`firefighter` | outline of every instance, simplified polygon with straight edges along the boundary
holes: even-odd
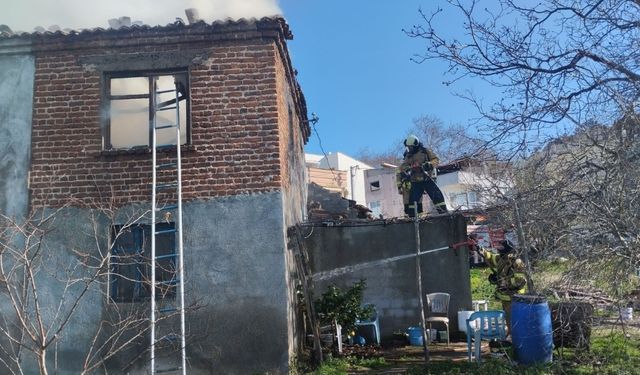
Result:
[[[430,150],[424,147],[415,135],[409,135],[404,142],[406,149],[402,163],[397,172],[397,183],[398,191],[403,197],[404,211],[410,218],[415,216],[413,203],[417,201],[417,213],[423,212],[422,201],[422,197],[426,191],[432,201],[438,213],[444,213],[448,211],[442,193],[435,182],[436,174],[436,168],[439,162],[438,157]]]
[[[494,253],[487,249],[481,250],[485,261],[492,271],[492,273],[489,277],[489,282],[496,286],[495,296],[502,304],[509,333],[511,332],[511,303],[512,297],[516,294],[523,294],[526,290],[526,277],[524,271],[525,269],[523,261],[517,257],[513,243],[508,240],[503,240],[501,243],[502,248],[498,250],[498,254]]]

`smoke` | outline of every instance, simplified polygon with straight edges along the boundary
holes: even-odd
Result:
[[[282,14],[278,4],[277,0],[104,0],[98,1],[90,0],[3,0],[0,6],[0,24],[7,24],[12,30],[31,32],[35,27],[40,26],[47,28],[52,25],[56,25],[63,29],[76,29],[100,27],[107,28],[109,19],[125,16],[130,16],[132,21],[141,21],[145,24],[152,25],[163,25],[175,22],[177,17],[186,21],[184,9],[191,8],[196,8],[201,19],[207,22],[217,20],[247,18],[258,18]]]

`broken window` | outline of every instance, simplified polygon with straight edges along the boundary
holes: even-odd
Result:
[[[374,181],[370,183],[370,189],[371,191],[375,191],[380,190],[380,182],[378,181]]]
[[[124,226],[116,225],[111,228],[111,245],[109,293],[112,300],[116,302],[138,302],[148,300],[151,294],[150,286],[151,282],[150,256],[151,250],[151,226],[139,224],[131,226]],[[174,223],[158,223],[155,231],[168,231],[166,233],[156,235],[156,279],[158,283],[156,287],[156,299],[169,298],[175,298],[177,285],[176,278],[175,233],[168,230],[176,228]]]
[[[113,73],[106,76],[106,96],[104,149],[127,149],[139,147],[149,147],[152,143],[152,125],[155,118],[156,126],[175,125],[179,120],[181,144],[187,144],[190,137],[189,98],[188,76],[187,72],[173,72],[169,73],[155,73],[127,75]],[[176,133],[175,128],[157,129],[157,145],[176,145]]]

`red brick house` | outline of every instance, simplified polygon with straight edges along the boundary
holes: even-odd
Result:
[[[186,299],[202,307],[188,316],[188,329],[201,334],[197,345],[188,346],[189,374],[286,372],[294,347],[292,261],[286,247],[286,228],[304,219],[306,191],[303,147],[310,133],[305,102],[290,61],[286,42],[293,37],[283,18],[158,26],[130,26],[114,29],[0,35],[0,138],[13,140],[0,146],[0,213],[20,219],[30,212],[64,208],[47,248],[62,258],[71,257],[69,249],[91,240],[80,238],[92,212],[98,209],[110,209],[116,222],[102,221],[100,243],[107,247],[116,240],[108,235],[114,226],[149,207],[151,168],[149,113],[152,85],[180,81],[181,111],[169,115],[179,117],[181,125],[185,276]],[[57,371],[61,374],[77,374],[81,365],[76,357],[91,340],[84,333],[93,330],[114,302],[113,291],[105,285],[105,291],[97,291],[81,309],[83,319],[60,339]],[[114,372],[147,373],[145,356],[134,362],[115,358],[108,364]],[[175,137],[158,133],[169,146],[158,156],[161,160],[175,150]],[[148,225],[141,215],[140,226]]]

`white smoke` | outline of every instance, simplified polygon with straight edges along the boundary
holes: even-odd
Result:
[[[187,22],[184,10],[188,8],[196,8],[201,19],[208,22],[216,20],[247,18],[258,18],[283,14],[278,5],[277,0],[99,0],[2,0],[0,7],[0,24],[7,24],[12,30],[31,32],[39,25],[47,29],[52,25],[56,25],[63,29],[77,29],[101,27],[107,28],[109,19],[127,16],[133,21],[141,21],[145,24],[152,25],[163,25],[174,22],[179,18]]]

